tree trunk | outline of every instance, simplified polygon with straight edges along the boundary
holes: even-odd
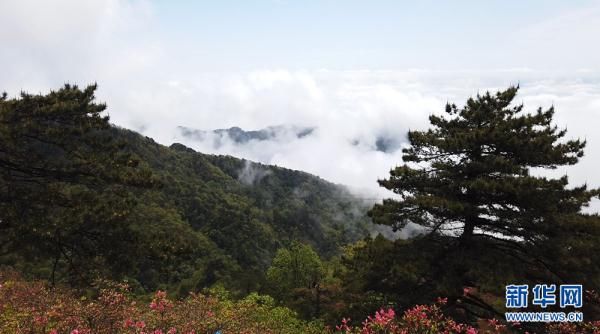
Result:
[[[467,218],[464,225],[463,232],[460,237],[460,243],[461,247],[467,247],[472,239],[473,233],[474,235],[474,230],[476,223],[475,224],[476,220],[477,219],[469,217],[471,218]]]

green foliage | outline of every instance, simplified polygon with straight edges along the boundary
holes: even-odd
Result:
[[[282,248],[278,250],[270,267],[267,272],[267,278],[272,285],[282,292],[290,291],[296,288],[311,288],[320,283],[324,274],[324,267],[318,255],[309,245],[305,245],[294,241],[289,248]]]
[[[409,242],[375,242],[367,245],[356,258],[357,262],[367,265],[369,269],[358,271],[367,277],[364,283],[373,288],[376,272],[384,283],[378,291],[402,291],[412,301],[435,296],[453,296],[451,303],[470,304],[466,311],[479,315],[499,312],[482,296],[486,293],[500,295],[504,286],[512,282],[528,283],[577,281],[592,289],[600,287],[598,262],[593,259],[599,252],[600,221],[598,217],[582,214],[581,210],[598,193],[598,189],[588,190],[586,186],[570,187],[566,176],[556,179],[539,176],[539,170],[574,164],[583,156],[584,141],[563,139],[567,132],[552,125],[553,108],[528,114],[523,112],[523,105],[511,105],[519,88],[513,87],[493,95],[489,93],[469,99],[463,108],[448,104],[445,116],[430,115],[431,128],[426,131],[410,131],[408,136],[411,146],[403,150],[405,164],[392,170],[389,179],[381,180],[379,184],[399,195],[398,199],[387,199],[369,212],[374,222],[400,229],[409,223],[418,225],[422,233]],[[480,293],[464,294],[464,287]],[[387,251],[396,256],[386,256]]]
[[[325,268],[319,256],[310,246],[297,242],[293,242],[289,247],[279,249],[274,258],[271,265],[267,271],[267,279],[271,292],[276,298],[297,310],[305,317],[309,318],[312,316],[318,317],[321,312],[321,296],[323,289],[321,285],[325,274]]]
[[[243,293],[260,290],[265,283],[265,273],[278,248],[295,240],[311,245],[320,255],[329,256],[336,254],[344,243],[355,241],[367,234],[366,206],[355,199],[344,189],[308,174],[277,167],[248,162],[231,157],[205,155],[194,151],[180,144],[173,144],[170,149],[130,131],[119,130],[113,134],[127,142],[126,150],[140,157],[143,164],[147,165],[161,182],[162,186],[159,190],[147,191],[140,195],[148,205],[165,207],[179,214],[180,219],[201,235],[200,240],[205,240],[203,248],[192,255],[200,264],[201,271],[170,274],[174,277],[184,278],[182,284],[186,287],[199,287],[221,282],[231,289]],[[261,176],[251,180],[244,179],[242,174],[249,169]],[[190,276],[205,275],[205,279],[191,281]],[[196,265],[178,266],[182,270]],[[169,284],[176,284],[176,280],[169,279]],[[147,285],[150,290],[158,285]],[[165,279],[152,279],[164,283]],[[181,286],[182,293],[187,289]]]
[[[110,127],[107,117],[101,115],[106,106],[94,103],[94,85],[81,90],[74,86],[67,85],[63,88],[47,95],[30,95],[22,92],[20,99],[7,99],[6,94],[0,100],[0,256],[14,255],[6,261],[22,264],[24,259],[39,263],[47,260],[52,281],[58,270],[64,272],[72,282],[88,281],[91,275],[98,273],[107,273],[123,265],[119,253],[125,252],[130,241],[125,220],[130,213],[135,201],[128,188],[133,187],[151,187],[155,182],[148,170],[138,167],[138,159],[122,151],[123,143],[109,135],[107,131]]]
[[[95,294],[90,297],[80,297],[76,291],[59,286],[51,289],[42,281],[26,281],[10,273],[0,271],[0,333],[27,333],[31,334],[44,333],[104,333],[108,334],[121,333],[214,333],[218,331],[225,333],[278,333],[283,334],[324,333],[323,324],[300,320],[294,312],[284,307],[276,306],[273,298],[254,293],[241,300],[232,300],[221,294],[190,294],[185,298],[178,300],[171,300],[165,291],[157,291],[150,300],[136,300],[126,285],[103,282],[104,287],[97,289]]]
[[[433,115],[429,117],[433,128],[426,131],[410,131],[408,135],[411,147],[404,150],[404,162],[427,165],[423,168],[406,164],[391,171],[390,179],[380,181],[380,185],[403,196],[401,201],[388,200],[382,205],[376,205],[371,212],[375,222],[402,228],[408,221],[434,231],[454,230],[457,222],[463,226],[459,232],[463,240],[471,238],[477,229],[478,235],[489,234],[521,238],[527,241],[535,241],[546,225],[542,217],[559,214],[576,213],[597,194],[597,190],[590,191],[584,186],[567,189],[567,176],[555,180],[529,174],[532,168],[555,168],[559,165],[574,165],[583,154],[584,142],[577,140],[558,142],[567,132],[551,125],[554,108],[544,111],[540,108],[535,114],[523,114],[523,105],[509,106],[518,91],[514,87],[493,96],[489,93],[469,100],[464,108],[459,109],[454,105],[447,105],[446,112],[449,118]]]
[[[354,321],[345,317],[338,326],[325,326],[319,321],[310,322],[299,319],[296,313],[285,307],[277,306],[274,298],[253,293],[240,300],[232,300],[220,287],[201,294],[191,293],[185,298],[174,300],[164,291],[157,291],[150,297],[138,300],[130,292],[127,285],[106,281],[97,282],[93,294],[86,297],[73,290],[59,285],[50,289],[44,281],[28,281],[11,272],[0,271],[0,332],[32,334],[92,333],[96,334],[135,333],[173,334],[180,333],[261,333],[269,334],[352,333],[370,334],[382,333],[437,333],[500,334],[524,332],[519,323],[505,324],[495,319],[481,320],[474,326],[458,322],[444,314],[447,299],[440,299],[433,305],[417,305],[402,313],[397,313],[391,308],[382,308],[364,320],[359,318]],[[539,333],[567,334],[574,333],[598,333],[600,322],[587,321],[582,323],[551,323],[541,327]]]
[[[95,85],[82,89],[70,85],[46,95],[22,94],[19,98],[9,99],[4,95],[0,100],[0,264],[10,265],[29,275],[85,286],[96,277],[108,277],[116,280],[125,279],[140,292],[170,287],[182,295],[219,283],[241,294],[261,289],[265,282],[265,272],[277,249],[293,240],[299,240],[312,246],[321,254],[329,256],[337,253],[341,245],[362,238],[367,232],[366,207],[351,196],[345,189],[305,173],[253,163],[231,157],[204,155],[177,143],[168,148],[134,132],[112,126],[104,115],[105,105],[94,102]],[[247,178],[243,175],[258,171],[261,177]],[[346,215],[343,210],[351,207],[359,207]]]
[[[404,165],[392,170],[390,178],[379,183],[399,196],[374,206],[370,212],[374,222],[400,229],[409,224],[419,232],[411,239],[391,241],[380,236],[369,239],[365,205],[352,197],[346,190],[309,174],[228,157],[201,154],[178,143],[168,148],[136,133],[112,126],[103,114],[106,106],[94,102],[95,85],[82,89],[70,85],[46,95],[23,94],[16,99],[0,98],[0,265],[9,265],[27,275],[67,283],[89,292],[90,285],[97,277],[127,281],[137,295],[163,289],[182,297],[193,291],[207,291],[178,302],[169,301],[162,291],[155,296],[153,304],[176,309],[167,320],[163,313],[131,308],[134,315],[145,316],[153,327],[166,329],[167,323],[217,330],[222,319],[230,322],[230,328],[283,333],[317,332],[320,326],[297,319],[318,317],[330,322],[346,315],[358,320],[382,306],[408,310],[414,303],[426,304],[441,296],[449,296],[447,308],[459,321],[500,316],[504,306],[500,297],[507,283],[581,283],[589,290],[600,291],[600,217],[580,212],[599,191],[569,186],[566,177],[555,179],[539,176],[538,170],[574,164],[583,156],[584,141],[563,139],[567,132],[552,125],[553,109],[525,114],[522,105],[511,106],[518,88],[471,98],[463,109],[448,104],[445,116],[430,116],[431,130],[409,132],[410,147],[404,150]],[[92,312],[63,327],[83,326],[83,319],[108,319],[98,312],[98,304],[83,308],[84,301],[74,303],[73,311],[86,309]],[[586,318],[600,314],[598,292],[588,291],[584,303]],[[185,322],[196,310],[219,310],[222,318]],[[1,314],[12,325],[22,326],[12,312]],[[274,298],[258,295],[253,291],[268,291]],[[42,298],[52,295],[38,286]],[[27,324],[36,320],[28,313]]]

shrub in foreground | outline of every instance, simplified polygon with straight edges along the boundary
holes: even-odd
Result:
[[[150,300],[136,299],[130,294],[127,285],[102,281],[97,287],[93,298],[81,297],[72,290],[59,287],[50,287],[46,282],[22,280],[18,275],[0,272],[0,333],[35,334],[102,334],[106,333],[141,334],[262,333],[294,334],[307,333],[366,334],[477,334],[528,333],[518,324],[504,324],[497,320],[481,320],[474,326],[459,323],[443,314],[442,309],[447,300],[441,299],[433,305],[417,305],[399,315],[392,309],[382,309],[365,319],[359,327],[351,325],[350,319],[344,319],[334,328],[328,328],[317,322],[309,322],[298,319],[296,313],[287,308],[276,306],[272,297],[252,294],[241,300],[235,301],[229,299],[223,291],[215,290],[207,294],[191,294],[183,300],[170,300],[165,291],[157,291]],[[556,334],[579,333],[600,334],[600,322],[550,324],[535,332]]]
[[[61,288],[50,288],[45,282],[27,282],[17,277],[0,273],[0,333],[57,334],[128,333],[147,334],[214,333],[219,331],[223,333],[321,333],[323,327],[318,324],[299,320],[294,312],[286,308],[276,306],[271,297],[252,294],[242,300],[234,301],[219,296],[200,294],[191,294],[183,300],[174,301],[169,299],[164,291],[157,291],[150,302],[135,300],[129,293],[126,285],[118,284],[110,284],[98,290],[95,298],[78,297],[73,291]]]
[[[398,316],[393,309],[382,309],[365,319],[360,326],[353,327],[350,323],[350,319],[342,319],[341,324],[335,327],[334,333],[339,334],[436,334],[440,333],[447,334],[497,334],[520,333],[532,334],[537,333],[564,334],[600,334],[600,321],[579,323],[555,323],[542,326],[539,331],[534,331],[523,329],[520,323],[503,324],[496,319],[482,319],[478,322],[476,327],[456,322],[442,313],[442,306],[446,303],[447,299],[438,299],[438,302],[432,305],[417,305]]]

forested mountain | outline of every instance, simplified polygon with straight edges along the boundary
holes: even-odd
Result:
[[[161,194],[166,202],[172,202],[191,226],[211,236],[212,240],[236,254],[236,249],[228,248],[229,244],[239,245],[249,235],[238,235],[244,230],[261,231],[265,234],[255,236],[265,242],[257,244],[257,256],[265,245],[271,243],[284,243],[290,240],[297,240],[311,244],[322,255],[328,256],[337,252],[339,246],[367,235],[367,225],[366,212],[369,205],[360,201],[343,186],[333,184],[308,173],[253,162],[229,156],[203,154],[178,143],[165,147],[132,131],[117,128],[114,135],[124,138],[132,152],[148,165],[153,172],[164,180]],[[252,256],[244,249],[238,257]],[[258,256],[257,262],[266,260]],[[265,263],[271,262],[269,257]]]
[[[84,91],[68,86],[46,96],[24,94],[20,100],[3,100],[3,148],[0,159],[5,167],[2,181],[2,242],[1,262],[15,267],[26,273],[54,281],[87,282],[95,277],[107,276],[113,279],[128,279],[133,285],[145,290],[168,286],[180,288],[181,293],[219,282],[240,293],[260,289],[264,274],[277,250],[294,240],[312,245],[321,256],[328,257],[338,253],[339,247],[367,235],[367,207],[344,188],[303,172],[255,163],[231,157],[202,154],[180,144],[167,147],[137,133],[110,125],[101,115],[105,106],[93,103],[94,85]]]
[[[114,135],[125,139],[130,150],[162,180],[162,187],[154,193],[156,206],[173,208],[195,231],[204,236],[243,269],[244,275],[249,275],[254,269],[257,276],[261,276],[270,263],[276,250],[294,240],[310,244],[323,256],[328,257],[337,253],[340,246],[368,235],[367,204],[361,202],[342,186],[336,185],[308,173],[248,161],[229,156],[201,154],[179,143],[166,147],[132,131],[114,128]]]
[[[115,127],[104,114],[105,106],[94,101],[95,85],[82,89],[68,85],[46,95],[0,96],[0,328],[32,328],[31,333],[47,333],[46,325],[63,328],[62,332],[85,327],[86,332],[113,333],[115,324],[127,332],[135,331],[130,313],[147,320],[153,328],[193,328],[215,333],[225,324],[235,333],[241,328],[277,328],[276,333],[331,332],[324,324],[343,323],[335,328],[341,333],[378,333],[383,327],[388,333],[424,332],[473,333],[493,333],[598,333],[598,323],[588,322],[555,328],[537,323],[523,324],[497,322],[511,309],[506,304],[509,284],[569,286],[580,284],[581,295],[569,305],[552,305],[548,310],[581,312],[590,320],[600,319],[600,215],[581,212],[600,193],[600,189],[570,185],[566,176],[556,179],[530,174],[532,168],[552,169],[577,163],[584,153],[586,141],[565,138],[567,133],[553,124],[554,108],[528,113],[513,103],[518,87],[470,98],[462,109],[449,103],[443,115],[430,115],[431,129],[407,132],[410,146],[403,149],[403,163],[378,183],[398,195],[369,208],[343,188],[306,173],[229,157],[203,154],[178,143],[167,147],[130,130]],[[395,231],[417,224],[419,232],[402,239],[371,238],[369,220]],[[124,294],[113,289],[123,281],[143,304],[128,303]],[[89,296],[113,311],[94,311],[96,302],[76,305],[74,300],[86,301]],[[150,292],[157,290],[148,310],[144,310]],[[58,313],[64,303],[64,294],[73,306]],[[525,311],[541,309],[533,302],[522,307]],[[361,329],[348,319],[365,319]],[[213,308],[219,309],[219,322],[214,322]],[[179,302],[167,300],[165,290]],[[65,285],[73,291],[60,292]],[[198,317],[203,323],[189,322]]]

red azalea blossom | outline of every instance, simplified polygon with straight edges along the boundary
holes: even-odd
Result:
[[[392,334],[425,333],[466,334],[478,334],[477,329],[467,325],[457,323],[453,320],[444,316],[441,312],[439,305],[445,304],[447,300],[443,297],[438,304],[430,305],[418,305],[404,312],[403,316],[398,319],[394,310],[390,308],[386,310],[383,308],[376,312],[374,317],[370,316],[362,323],[362,327],[356,328],[349,325],[349,319],[342,319],[342,324],[335,327],[339,333],[350,334],[377,334],[381,333]]]
[[[135,326],[135,322],[130,318],[129,318],[123,323],[123,327],[126,328],[133,327]]]
[[[160,290],[156,292],[155,296],[150,304],[150,308],[154,310],[159,312],[163,312],[173,306],[171,302],[166,298],[166,292]]]
[[[44,282],[29,282],[13,278],[8,281],[0,270],[0,333],[90,334],[97,333],[134,334],[185,334],[214,333],[218,328],[224,333],[263,333],[267,334],[285,333],[392,334],[440,333],[445,334],[505,334],[521,326],[517,323],[505,323],[500,319],[478,320],[477,327],[457,322],[443,313],[447,298],[439,298],[437,303],[429,305],[417,305],[401,313],[389,307],[383,307],[360,323],[354,326],[349,318],[343,318],[338,326],[326,327],[301,321],[292,314],[283,318],[277,307],[256,303],[256,296],[236,301],[226,299],[222,301],[212,295],[190,294],[187,298],[174,301],[168,300],[166,292],[160,291],[155,294],[150,304],[134,302],[124,286],[110,283],[108,288],[100,290],[99,297],[88,299],[77,295],[72,291],[57,286],[50,290]],[[600,321],[576,323],[559,323],[544,325],[539,331],[551,334],[567,334],[574,333],[591,334],[600,333]]]

